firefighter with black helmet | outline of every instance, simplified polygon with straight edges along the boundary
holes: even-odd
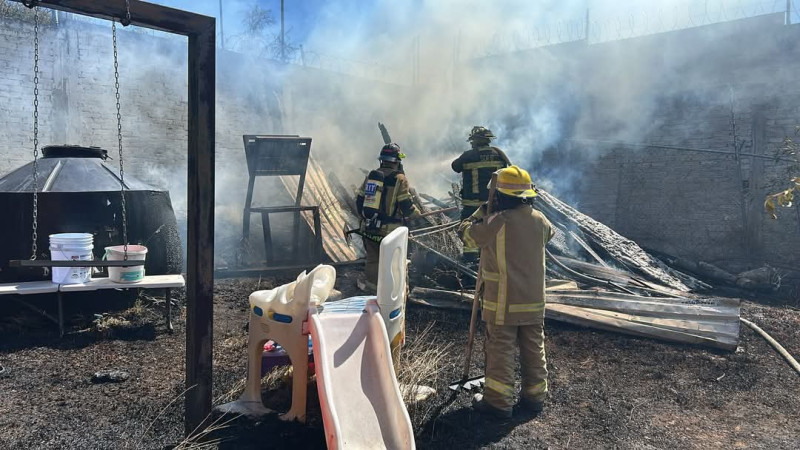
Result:
[[[461,216],[462,221],[467,219],[483,204],[488,200],[488,190],[487,186],[494,172],[511,165],[509,159],[501,149],[490,145],[491,141],[496,138],[492,131],[482,126],[474,126],[471,131],[467,140],[471,145],[471,149],[465,152],[452,162],[451,166],[454,171],[462,174],[462,182],[461,197],[462,201]],[[464,244],[462,260],[467,263],[475,264],[479,256],[479,248]]]
[[[402,225],[404,220],[419,215],[419,211],[412,200],[409,183],[405,175],[401,161],[405,156],[395,142],[383,146],[379,154],[380,168],[370,171],[358,192],[356,203],[358,211],[362,218],[361,233],[366,253],[365,275],[366,279],[366,288],[373,291],[377,290],[378,266],[381,240],[392,231]]]

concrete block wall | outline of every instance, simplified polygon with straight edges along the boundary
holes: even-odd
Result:
[[[32,138],[34,90],[32,74],[34,65],[33,25],[25,23],[0,21],[0,89],[0,145],[2,145],[4,158],[0,158],[0,174],[32,160],[33,142]],[[56,87],[54,81],[55,63],[57,56],[56,49],[45,36],[52,36],[52,30],[42,27],[43,37],[40,41],[39,68],[39,113],[40,143],[50,141],[53,137],[50,125],[53,114],[52,100]]]
[[[218,49],[216,108],[216,217],[217,249],[238,240],[241,233],[242,210],[248,179],[242,139],[243,134],[299,134],[313,136],[312,154],[343,164],[359,159],[352,151],[335,153],[340,148],[331,141],[348,138],[357,152],[358,133],[342,132],[367,123],[373,132],[374,152],[379,150],[380,135],[375,124],[380,115],[363,108],[348,108],[345,100],[334,104],[328,98],[358,97],[359,88],[375,91],[368,81],[311,69],[282,66]],[[118,26],[119,76],[125,173],[169,192],[180,224],[186,221],[187,111],[187,71],[186,38]],[[57,26],[40,27],[39,146],[63,143],[102,147],[109,151],[111,168],[119,166],[112,44],[110,23],[66,20]],[[5,157],[0,159],[0,175],[32,161],[33,67],[33,25],[15,20],[0,20],[0,147]],[[254,200],[262,205],[288,201],[282,186],[259,181]],[[350,111],[364,119],[356,125],[343,116]],[[252,239],[260,240],[260,227],[253,219]],[[360,179],[361,173],[352,169]]]
[[[781,221],[769,220],[761,207],[765,193],[781,189],[786,166],[773,161],[685,151],[605,145],[584,158],[579,183],[569,197],[580,209],[645,246],[671,254],[712,262],[735,272],[767,263],[785,267],[800,267],[800,225],[795,210],[781,211]],[[399,87],[369,87],[372,103],[358,102],[366,81],[313,70],[300,69],[288,76],[280,76],[282,68],[220,51],[217,80],[217,231],[234,237],[239,231],[247,179],[241,138],[242,134],[295,133],[313,136],[312,152],[360,176],[357,168],[366,164],[363,154],[381,146],[374,122],[400,123],[390,110]],[[739,62],[729,54],[717,57],[731,62],[729,71],[694,65],[675,73],[692,81],[682,90],[666,92],[637,140],[668,145],[733,151],[730,102],[733,97],[739,144],[742,152],[772,154],[800,121],[800,94],[795,93],[796,58],[787,58],[778,45],[758,53],[758,60]],[[185,38],[150,34],[119,28],[120,86],[126,173],[170,191],[180,221],[185,218],[187,90]],[[42,27],[40,41],[40,144],[65,143],[106,147],[117,165],[116,115],[110,25],[66,22],[58,26]],[[4,20],[0,24],[0,141],[5,157],[0,160],[0,174],[31,161],[33,30],[30,24]],[[634,38],[586,58],[593,67],[606,58],[602,53],[626,56],[626,48],[639,46]],[[589,102],[597,109],[599,118],[616,109]],[[262,198],[275,194],[275,188],[261,190]],[[578,70],[590,77],[596,70]]]
[[[676,256],[705,261],[736,272],[767,264],[786,270],[796,270],[800,265],[800,218],[796,207],[779,211],[780,220],[773,220],[764,212],[763,204],[766,194],[784,189],[789,178],[788,165],[778,161],[741,156],[739,161],[729,155],[650,147],[613,146],[599,150],[602,154],[582,169],[584,182],[577,188],[576,198],[582,211],[611,226],[619,232],[646,247]],[[714,92],[726,92],[724,96],[704,95],[699,102],[665,102],[663,112],[656,116],[652,130],[643,136],[641,141],[672,146],[734,152],[730,97],[724,86],[715,86]],[[770,97],[749,98],[746,92],[764,92],[749,85],[740,85],[735,103],[736,139],[742,153],[775,155],[800,122],[800,95],[788,93]]]

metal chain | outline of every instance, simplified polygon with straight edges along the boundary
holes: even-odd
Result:
[[[38,223],[38,147],[39,143],[38,138],[38,100],[39,68],[38,64],[39,60],[39,19],[38,8],[34,10],[34,100],[33,104],[34,108],[33,139],[33,144],[34,148],[33,155],[33,201],[32,224],[32,251],[30,259],[34,261],[37,257]]]
[[[130,5],[129,0],[125,0],[126,10],[126,14],[124,18],[120,20],[120,22],[123,26],[127,27],[131,22]]]
[[[114,58],[115,92],[116,100],[118,141],[119,159],[119,166],[121,193],[122,222],[123,234],[124,260],[128,259],[127,217],[125,193],[123,153],[121,115],[119,84],[118,55],[117,46],[116,21],[112,19],[113,60]]]

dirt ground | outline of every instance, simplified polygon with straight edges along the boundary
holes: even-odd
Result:
[[[440,391],[436,397],[411,409],[419,448],[799,448],[800,439],[800,378],[765,341],[747,328],[742,328],[740,347],[735,353],[672,344],[573,327],[549,320],[546,324],[551,396],[544,412],[538,417],[518,417],[502,427],[471,413],[468,394],[451,395],[446,389],[448,382],[459,377],[468,325],[468,314],[408,307],[408,348],[428,326],[425,341],[445,350],[428,382]],[[100,317],[69,312],[71,334],[60,340],[53,325],[25,312],[0,314],[0,449],[78,448],[82,449],[179,448],[324,448],[324,435],[312,392],[307,425],[280,423],[273,415],[258,423],[218,416],[205,438],[216,441],[209,446],[183,441],[184,315],[175,319],[175,333],[168,334],[163,319],[163,297],[142,296],[134,308]],[[214,387],[215,405],[234,399],[240,394],[246,370],[246,339],[247,295],[254,290],[270,288],[277,280],[233,279],[217,281],[215,291],[214,358]],[[741,313],[769,332],[796,356],[800,354],[800,309],[745,303]],[[267,405],[277,410],[289,408],[288,388],[279,380],[276,389],[263,393]],[[92,383],[92,375],[99,370],[123,370],[131,376],[122,383]],[[474,373],[482,372],[482,339],[477,340]],[[341,277],[343,293],[352,293],[351,277]],[[181,308],[185,298],[177,295]]]

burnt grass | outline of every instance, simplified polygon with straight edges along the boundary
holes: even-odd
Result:
[[[409,306],[407,319],[408,343],[430,324],[434,325],[427,337],[450,347],[432,383],[439,394],[413,410],[413,420],[418,426],[417,447],[426,448],[798,448],[800,441],[800,378],[762,338],[743,326],[740,347],[732,353],[595,331],[547,320],[546,325],[551,394],[544,412],[535,418],[518,413],[507,425],[471,413],[469,393],[452,394],[445,387],[460,375],[469,314]],[[183,442],[185,319],[185,297],[179,292],[174,334],[167,333],[163,318],[163,294],[149,292],[131,308],[96,317],[68,306],[70,333],[61,340],[53,325],[21,309],[2,312],[0,323],[0,449],[68,448],[105,449],[197,447],[231,449],[324,447],[324,435],[314,385],[310,385],[308,424],[284,423],[271,415],[259,422],[215,414],[207,433],[193,442]],[[246,371],[246,337],[247,297],[252,290],[268,288],[286,280],[228,279],[215,282],[214,364],[214,404],[232,400],[239,396]],[[795,355],[800,355],[800,311],[795,308],[744,302],[741,315],[759,324]],[[278,411],[288,409],[290,401],[286,380],[280,380],[264,393],[265,404]],[[92,383],[94,372],[115,369],[127,372],[131,377],[121,383]],[[482,337],[478,334],[473,374],[482,373]],[[352,277],[343,275],[337,287],[347,295],[353,292]]]

